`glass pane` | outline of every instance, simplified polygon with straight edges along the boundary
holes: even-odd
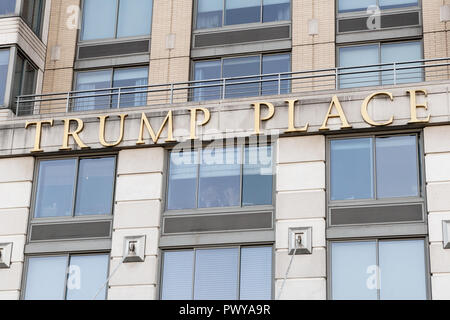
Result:
[[[387,44],[382,44],[381,49],[381,63],[387,63],[422,60],[422,46],[421,41],[415,41],[413,42],[402,42]],[[410,68],[412,69],[396,70],[396,84],[400,83],[419,82],[423,81],[423,68]],[[382,71],[382,77],[383,85],[390,84],[394,84],[394,71]],[[422,64],[420,63],[404,63],[395,65],[398,68],[406,68],[418,66]],[[394,65],[383,66],[384,69],[392,69]]]
[[[379,258],[381,283],[380,298],[388,300],[422,300],[426,299],[426,278],[425,267],[424,244],[424,240],[403,240],[401,241],[381,241],[379,244]]]
[[[13,88],[13,98],[16,99],[18,95],[19,96],[21,95],[21,91],[23,79],[23,75],[25,66],[25,59],[20,55],[16,55],[16,59],[14,71]],[[27,108],[26,104],[22,103],[20,105],[20,109],[25,110],[23,109],[27,109]]]
[[[115,175],[115,160],[114,156],[109,158],[83,159],[79,161],[79,168],[77,190],[77,197],[75,215],[103,215],[112,213],[113,194],[113,190]]]
[[[418,5],[418,1],[410,0],[379,0],[380,5],[381,9],[385,9],[401,7],[413,6],[417,6]]]
[[[124,37],[138,36],[149,35],[150,33],[152,18],[152,0],[128,0],[124,1],[120,1],[118,23],[117,38]]]
[[[199,81],[197,80],[220,79],[221,77],[221,60],[210,60],[204,61],[195,62],[194,67],[194,80]],[[206,87],[195,88],[193,91],[193,100],[196,101],[219,99],[221,98],[222,85],[220,81],[211,81],[207,82],[201,82],[194,84],[197,86],[204,86]]]
[[[8,69],[9,61],[9,49],[5,49],[7,50],[0,50],[0,106],[4,104],[6,86]]]
[[[290,20],[290,0],[263,0],[263,22]]]
[[[265,205],[272,204],[272,189],[273,179],[272,156],[272,150],[271,146],[263,146],[259,147],[245,147],[245,160],[243,170],[243,198],[242,205],[244,206],[259,205]]]
[[[83,7],[83,22],[81,40],[91,40],[98,39],[115,38],[115,34],[117,7],[117,0],[85,0]]]
[[[111,101],[110,96],[104,96],[112,91],[108,90],[104,90],[102,91],[89,91],[76,94],[77,98],[73,98],[74,104],[73,111],[79,111],[99,109],[106,109],[111,107],[110,102]],[[112,70],[101,70],[97,71],[81,72],[77,73],[76,84],[77,82],[76,91],[87,90],[94,90],[106,88],[110,88],[111,84]],[[79,98],[84,96],[90,96],[85,98]],[[93,95],[104,95],[97,97]]]
[[[223,3],[224,0],[198,0],[198,4],[197,17],[196,25],[197,29],[209,28],[222,27]]]
[[[196,196],[198,169],[197,151],[188,152],[170,152],[170,161],[168,189],[168,204],[167,206],[169,210],[188,209],[196,208]]]
[[[227,78],[232,77],[241,77],[260,74],[260,56],[250,56],[252,57],[234,58],[223,59],[223,77]],[[248,78],[232,80],[227,80],[225,98],[232,98],[254,96],[258,96],[260,84],[257,82],[232,85],[233,82],[250,82],[259,80],[259,77],[248,77]]]
[[[340,48],[339,51],[339,65],[341,68],[346,67],[355,67],[359,66],[379,64],[379,45],[364,45],[362,46],[355,46]],[[364,68],[357,68],[339,69],[340,76],[339,79],[339,84],[340,88],[346,88],[368,86],[375,86],[380,84],[380,75],[378,71],[379,67],[368,67]]]
[[[272,297],[272,247],[249,247],[247,248],[241,248],[241,255],[240,286],[240,300],[270,300]]]
[[[200,168],[199,195],[199,208],[216,207],[240,206],[240,175],[241,151],[237,148],[207,148],[203,150]]]
[[[92,300],[100,289],[106,282],[108,275],[109,256],[105,254],[101,255],[96,255],[74,256],[70,257],[70,264],[67,283],[67,300]],[[105,285],[96,298],[96,300],[106,300],[106,289],[107,285]]]
[[[36,78],[37,73],[35,68],[30,63],[19,56],[17,56],[16,67],[16,72],[14,82],[14,99],[20,95],[25,95],[34,94],[35,90]],[[33,114],[34,108],[34,102],[25,102],[20,104],[18,115],[28,115]]]
[[[377,0],[338,0],[339,4],[339,12],[343,12],[360,11],[367,11],[368,7],[371,6],[376,6],[377,4]]]
[[[162,273],[162,300],[188,300],[192,299],[193,286],[194,250],[185,251],[168,251],[164,252],[164,263]]]
[[[0,15],[9,14],[14,13],[15,11],[16,4],[16,0],[1,0],[0,3]]]
[[[147,85],[148,73],[148,67],[142,67],[140,68],[136,68],[118,69],[114,71],[113,82],[113,88],[122,87],[145,86]],[[142,88],[135,88],[121,89],[120,107],[124,107],[145,106],[147,103],[147,93],[133,93],[127,94],[126,92],[146,91],[148,89],[144,87]],[[118,96],[114,95],[112,100],[113,108],[117,108],[117,102]],[[116,94],[119,91],[115,90]]]
[[[377,300],[377,288],[378,286],[377,275],[376,242],[334,242],[331,247],[332,251],[331,263],[332,271],[332,298],[335,300]]]
[[[65,300],[65,284],[68,260],[67,256],[55,256],[53,257],[33,257],[28,259],[28,267],[26,281],[25,300]]]
[[[263,74],[267,74],[289,72],[291,71],[291,63],[290,54],[279,54],[275,55],[263,55],[262,72]],[[264,81],[262,84],[262,95],[274,95],[278,94],[278,81],[278,76],[265,76],[261,78],[264,80],[277,79],[276,81]],[[281,80],[280,86],[281,84],[280,93],[285,94],[290,92],[290,80]],[[281,78],[289,78],[289,75],[282,75]]]
[[[194,300],[236,300],[238,291],[238,272],[239,252],[239,248],[228,248],[226,249],[204,249],[196,251],[195,271]]]
[[[376,139],[376,152],[377,182],[377,194],[379,198],[397,197],[418,196],[418,157],[416,136],[397,136],[395,137],[384,137]]]
[[[59,160],[41,161],[39,165],[39,172],[36,198],[35,217],[38,218],[47,217],[68,216],[72,215],[73,198],[76,169],[76,159],[69,159],[65,160]]]
[[[41,23],[44,6],[44,0],[23,0],[22,16],[26,22],[34,32],[38,35],[40,34]]]
[[[374,197],[373,182],[373,161],[372,138],[362,138],[358,139],[331,140],[331,157],[330,162],[331,178],[331,200],[369,199]]]
[[[261,20],[261,0],[248,0],[244,1],[240,0],[225,0],[225,25],[229,25],[249,23],[260,22]]]

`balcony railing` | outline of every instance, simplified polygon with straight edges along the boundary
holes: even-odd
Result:
[[[117,109],[129,107],[165,105],[190,101],[207,101],[224,99],[273,95],[292,93],[309,93],[328,90],[335,90],[362,87],[379,86],[445,80],[449,80],[450,64],[450,58],[433,59],[409,61],[352,67],[343,67],[304,71],[290,72],[229,78],[213,79],[165,84],[75,91],[34,95],[26,95],[17,97],[14,111],[17,116],[50,113],[57,113],[76,112],[101,109]]]

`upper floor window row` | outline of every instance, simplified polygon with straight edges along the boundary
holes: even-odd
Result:
[[[83,20],[81,34],[81,40],[89,40],[112,39],[128,37],[133,37],[150,35],[152,18],[153,0],[85,0],[83,4]]]
[[[378,7],[382,10],[387,9],[400,8],[405,7],[418,6],[418,1],[410,0],[338,0],[338,9],[339,13],[351,12],[360,11],[366,11],[369,7],[374,6]]]
[[[45,0],[24,0],[20,1],[12,0],[0,0],[0,15],[12,15],[16,13],[16,12],[20,12],[23,19],[33,31],[35,33],[40,37],[42,29],[43,16],[45,5]],[[16,11],[16,6],[19,11]]]
[[[276,21],[281,21],[290,20],[290,15],[291,7],[290,0],[248,0],[244,1],[238,0],[198,0],[197,4],[196,29],[215,28],[232,25],[251,23],[261,23]]]

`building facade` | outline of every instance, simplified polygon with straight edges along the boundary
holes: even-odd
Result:
[[[59,0],[1,0],[0,13],[0,299],[268,299],[450,299],[450,0]]]

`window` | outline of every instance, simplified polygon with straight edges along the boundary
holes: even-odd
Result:
[[[39,35],[41,34],[42,23],[42,19],[44,11],[45,5],[45,0],[23,0],[22,16],[25,21],[36,34]]]
[[[356,11],[366,11],[369,6],[377,6],[381,9],[387,9],[407,7],[414,6],[418,6],[418,1],[410,0],[356,0],[358,1],[352,0],[338,0],[339,5],[338,6],[339,13],[351,12]]]
[[[92,300],[98,292],[96,300],[102,300],[106,299],[106,286],[103,286],[107,279],[109,259],[109,255],[105,254],[89,255],[69,255],[37,257],[32,257],[28,258],[28,265],[26,278],[25,299],[28,300]]]
[[[168,251],[163,252],[162,289],[161,299],[168,300],[188,300],[192,299],[199,300],[238,300],[267,300],[272,298],[272,246],[259,246],[255,247],[215,248]]]
[[[410,41],[408,42],[399,42],[352,46],[339,48],[339,61],[340,71],[339,84],[340,88],[348,88],[355,87],[385,85],[423,81],[423,69],[417,66],[421,63],[403,63],[399,64],[399,62],[415,61],[423,59],[421,41]],[[348,68],[353,67],[384,64],[387,65],[361,68]],[[394,76],[393,63],[396,63],[396,71]],[[346,75],[343,73],[352,73]]]
[[[75,158],[69,158],[53,160],[42,160],[39,162],[34,213],[34,218],[55,217],[65,217],[95,215],[112,215],[113,194],[115,177],[115,157],[109,157]]]
[[[97,109],[104,109],[122,107],[126,107],[143,106],[147,104],[147,93],[131,93],[129,92],[145,91],[148,77],[148,67],[135,67],[133,68],[120,68],[78,72],[76,75],[76,91],[82,91],[86,90],[88,92],[79,92],[74,99],[73,109],[77,111],[81,111]],[[119,95],[119,90],[98,90],[101,89],[120,88],[118,87],[127,87],[120,90],[120,106],[118,105]],[[90,96],[85,98],[79,98],[84,96]],[[94,95],[99,95],[99,97],[93,96]]]
[[[14,14],[16,5],[16,0],[4,0],[0,1],[0,15]]]
[[[198,0],[197,5],[197,11],[196,28],[198,29],[222,27],[224,25],[231,25],[251,23],[262,23],[274,21],[281,21],[290,20],[290,0],[249,0],[245,1],[237,0]]]
[[[290,53],[279,54],[261,55],[241,57],[225,58],[214,60],[196,61],[194,64],[194,81],[224,78],[243,77],[245,78],[226,80],[225,89],[225,98],[231,98],[278,94],[279,91],[282,94],[290,92],[290,85],[289,80],[282,80],[278,89],[278,75],[258,77],[248,77],[254,75],[290,72]],[[197,82],[197,86],[205,86],[193,90],[193,100],[197,101],[223,98],[223,83],[220,81]],[[289,75],[282,75],[282,78],[287,78]],[[238,82],[240,84],[232,84]],[[263,80],[260,82],[256,81]]]
[[[151,28],[153,0],[84,0],[83,7],[83,21],[81,35],[81,40],[88,40],[111,39],[130,37],[143,36],[150,35]]]
[[[246,146],[244,147],[209,147],[202,150],[198,150],[170,153],[170,161],[168,191],[168,200],[167,209],[174,210],[219,207],[234,207],[272,204],[272,182],[273,178],[272,165],[272,146]]]
[[[373,300],[377,299],[388,300],[418,300],[427,298],[426,270],[425,259],[425,241],[421,239],[410,239],[406,240],[379,240],[332,242],[331,247],[331,290],[333,299],[353,299]]]
[[[385,198],[416,197],[420,196],[420,186],[418,139],[418,135],[409,135],[366,137],[345,139],[335,139],[330,141],[330,172],[331,200],[381,199]]]
[[[0,49],[0,106],[5,104],[5,93],[7,80],[9,61],[10,57],[10,53],[9,49]]]
[[[18,96],[25,95],[34,94],[35,92],[37,73],[37,69],[29,60],[25,58],[19,53],[16,58],[15,73],[14,77],[13,94],[14,98],[17,98]],[[18,115],[28,115],[33,113],[33,102],[28,103],[24,102],[26,103],[21,103],[21,107]]]

